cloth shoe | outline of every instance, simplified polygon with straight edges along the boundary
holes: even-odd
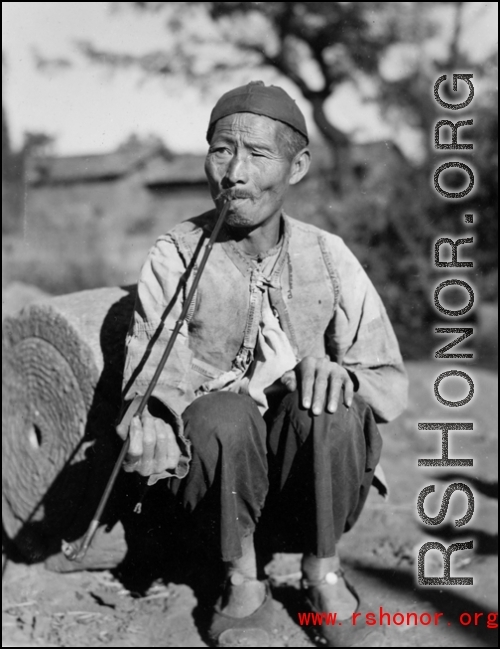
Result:
[[[336,570],[329,572],[320,580],[312,580],[302,579],[301,584],[306,604],[313,613],[335,613],[339,603],[339,581],[343,581],[342,585],[353,595],[357,603],[355,612],[359,612],[361,605],[360,599],[355,589],[347,580],[342,568],[338,566]],[[330,647],[381,647],[386,646],[384,633],[379,630],[374,630],[359,621],[354,626],[352,614],[347,619],[335,621],[335,625],[323,623],[315,626],[316,631],[325,639]],[[359,620],[365,619],[363,615]]]
[[[222,595],[214,606],[214,612],[208,632],[208,636],[215,646],[268,647],[271,643],[270,635],[274,627],[275,610],[269,584],[265,582],[266,589],[263,603],[251,615],[241,618],[228,615],[222,612]]]

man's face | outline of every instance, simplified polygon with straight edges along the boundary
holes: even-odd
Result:
[[[221,195],[231,198],[226,220],[227,224],[234,227],[254,227],[280,215],[286,192],[292,172],[292,165],[284,153],[280,138],[280,124],[274,120],[250,113],[237,113],[220,119],[216,124],[205,163],[205,170],[209,183],[210,191],[215,204],[220,208],[223,202]]]

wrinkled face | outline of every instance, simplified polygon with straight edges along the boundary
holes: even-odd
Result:
[[[216,124],[205,163],[205,169],[212,197],[218,209],[222,207],[223,201],[220,197],[221,192],[230,199],[230,206],[226,219],[227,224],[234,227],[255,227],[274,217],[279,217],[292,173],[292,162],[285,156],[280,137],[280,124],[274,120],[250,113],[237,113],[220,119]]]

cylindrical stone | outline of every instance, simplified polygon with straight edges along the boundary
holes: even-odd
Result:
[[[91,290],[49,299],[29,306],[15,317],[8,318],[3,322],[2,475],[3,526],[7,535],[29,559],[36,560],[54,553],[63,537],[72,540],[83,534],[101,494],[116,456],[117,442],[114,427],[119,412],[125,339],[133,308],[136,287]]]

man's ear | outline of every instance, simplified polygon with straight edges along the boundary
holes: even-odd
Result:
[[[292,162],[291,169],[291,173],[289,183],[291,185],[297,184],[307,173],[309,169],[311,160],[309,148],[303,148],[300,152],[296,154]]]

